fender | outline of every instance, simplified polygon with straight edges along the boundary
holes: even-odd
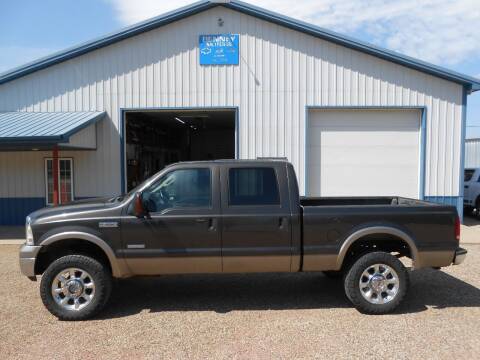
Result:
[[[78,239],[88,241],[98,246],[103,250],[107,257],[110,263],[112,270],[112,275],[115,277],[123,277],[128,276],[129,271],[126,271],[126,267],[123,263],[123,261],[117,258],[111,247],[107,244],[102,239],[95,235],[88,233],[84,232],[72,231],[66,231],[68,232],[63,232],[52,235],[41,241],[39,245],[43,246],[47,246],[62,240],[74,239]]]
[[[413,239],[409,235],[402,231],[398,229],[392,227],[380,226],[374,226],[361,229],[349,235],[345,241],[341,246],[339,254],[337,258],[337,262],[336,266],[337,270],[341,268],[345,257],[350,246],[354,244],[358,240],[363,237],[368,235],[381,234],[387,234],[395,236],[401,239],[407,243],[410,249],[412,255],[412,259],[414,267],[418,258],[418,250]]]

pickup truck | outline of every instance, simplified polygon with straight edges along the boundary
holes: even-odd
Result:
[[[476,215],[479,215],[480,205],[480,168],[465,168],[464,173],[464,207],[467,213],[468,212],[474,211]]]
[[[460,225],[455,207],[399,197],[300,198],[294,167],[286,161],[264,160],[218,160],[214,161],[177,163],[167,167],[125,195],[108,199],[93,199],[39,210],[29,215],[26,222],[26,242],[20,250],[20,270],[33,281],[41,274],[40,294],[45,307],[61,320],[85,320],[99,312],[108,300],[112,287],[112,279],[139,276],[196,273],[309,272],[322,272],[331,277],[342,277],[346,296],[359,311],[370,314],[381,314],[393,311],[404,300],[409,284],[408,270],[398,258],[411,258],[414,269],[429,267],[438,268],[462,263],[467,251],[459,247]]]

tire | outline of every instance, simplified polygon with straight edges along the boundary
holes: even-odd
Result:
[[[68,255],[55,260],[47,269],[42,277],[40,285],[40,293],[43,303],[49,312],[61,320],[73,321],[89,319],[95,315],[104,307],[108,300],[112,289],[112,278],[110,272],[105,265],[92,258],[82,255]]]
[[[366,314],[383,314],[390,313],[400,305],[404,298],[408,290],[409,284],[409,275],[407,270],[403,264],[395,257],[388,253],[382,252],[372,252],[364,255],[357,259],[345,274],[344,283],[345,292],[347,297],[355,307],[359,311]]]
[[[464,206],[464,214],[467,215],[474,215],[474,207],[470,206]]]
[[[334,280],[341,279],[343,276],[343,272],[341,271],[323,271],[323,273],[327,278],[332,279],[336,279]]]
[[[479,212],[480,214],[480,197],[477,197],[474,208],[472,210],[471,214],[475,217],[480,217]]]

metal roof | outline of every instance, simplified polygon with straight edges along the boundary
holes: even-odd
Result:
[[[478,79],[389,50],[304,22],[249,4],[236,0],[203,0],[139,23],[121,30],[51,55],[19,67],[15,68],[0,75],[0,85],[39,70],[109,45],[195,14],[217,6],[222,6],[305,33],[336,43],[343,46],[381,58],[404,66],[461,84],[471,91],[480,90],[480,79]]]
[[[51,144],[66,143],[72,135],[101,119],[105,114],[105,112],[0,112],[0,144],[51,143]]]

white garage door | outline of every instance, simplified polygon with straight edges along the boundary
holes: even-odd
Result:
[[[307,196],[386,196],[395,195],[415,198],[419,196],[420,132],[421,110],[312,110],[309,114],[307,133]]]

